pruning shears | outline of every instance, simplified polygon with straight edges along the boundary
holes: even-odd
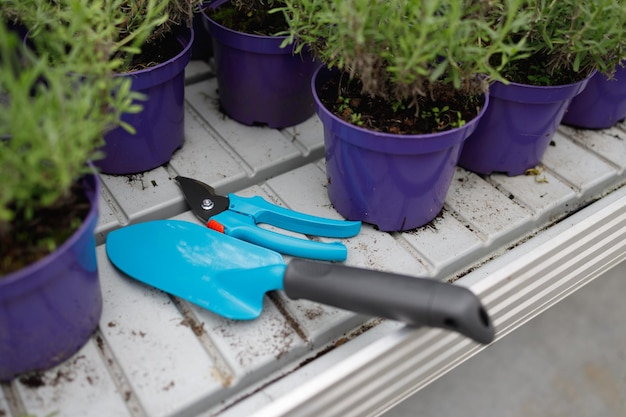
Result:
[[[347,256],[347,249],[343,243],[337,241],[328,243],[299,238],[283,234],[257,226],[262,223],[302,234],[335,238],[346,238],[354,236],[360,232],[362,222],[330,219],[306,214],[288,209],[271,203],[259,196],[243,197],[234,194],[220,195],[209,185],[197,180],[185,177],[177,176],[175,179],[180,186],[187,202],[196,216],[209,228],[236,238],[289,255],[313,259],[331,261],[344,261]]]

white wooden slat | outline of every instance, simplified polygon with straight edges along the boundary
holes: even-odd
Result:
[[[542,161],[544,165],[568,182],[579,192],[589,197],[599,192],[610,183],[613,182],[616,175],[616,169],[608,164],[604,161],[574,143],[557,130],[553,141],[555,146],[549,146]]]
[[[370,225],[363,225],[361,232],[358,236],[347,241],[349,253],[346,263],[353,266],[409,275],[420,276],[427,274],[427,270],[423,260],[418,258],[415,253],[409,252],[392,234],[386,233],[382,233]]]
[[[185,142],[182,149],[174,154],[169,164],[178,174],[198,179],[208,183],[214,187],[219,187],[226,183],[231,187],[238,183],[248,183],[248,177],[244,171],[245,163],[232,152],[230,153],[222,146],[215,132],[199,114],[188,105],[185,117]]]
[[[102,290],[104,297],[104,306],[101,322],[102,337],[124,374],[147,415],[156,417],[175,415],[208,396],[225,388],[213,362],[194,333],[204,331],[201,323],[190,323],[178,310],[170,297],[164,293],[121,274],[112,266],[106,257],[104,245],[97,248]],[[148,258],[137,262],[149,262]]]
[[[570,127],[562,126],[560,129],[563,134],[591,151],[600,155],[617,166],[621,168],[619,172],[623,176],[623,170],[626,164],[626,132],[622,129],[616,127],[604,130],[595,131],[576,129]]]
[[[186,87],[186,99],[196,110],[215,130],[236,153],[247,163],[250,177],[254,177],[258,174],[269,176],[276,172],[277,167],[302,157],[301,150],[286,137],[277,130],[267,128],[247,126],[237,122],[220,113],[218,109],[218,97],[215,92],[217,82],[215,78]]]
[[[0,387],[0,417],[13,417],[9,407],[8,400],[5,398],[4,393],[1,386]]]
[[[355,333],[349,334],[336,342],[333,349],[318,357],[314,360],[309,360],[295,371],[288,374],[271,384],[265,386],[253,396],[243,399],[219,414],[220,417],[233,417],[250,416],[282,396],[286,396],[299,387],[341,361],[348,359],[352,355],[357,353],[367,344],[372,343],[394,331],[397,331],[406,325],[393,321],[383,321],[379,324],[365,331],[358,329]],[[210,414],[204,415],[197,417],[214,417]]]
[[[327,179],[325,173],[319,169],[317,165],[309,164],[285,173],[266,182],[268,187],[279,196],[280,200],[286,203],[290,209],[317,216],[341,220],[343,218],[334,208],[328,198],[326,188]]]
[[[107,187],[101,182],[101,190],[98,201],[99,205],[99,214],[95,232],[96,242],[97,245],[104,243],[107,233],[115,229],[128,220],[122,209],[118,206]]]
[[[78,352],[62,364],[41,374],[33,375],[24,384],[19,378],[14,382],[15,388],[19,395],[28,415],[39,416],[55,415],[61,417],[79,416],[84,417],[117,416],[122,417],[130,415],[125,403],[123,395],[119,392],[110,375],[104,363],[93,338]]]
[[[249,321],[243,321],[231,320],[220,317],[209,311],[195,306],[191,307],[196,318],[203,323],[208,337],[227,362],[233,371],[233,384],[239,384],[243,385],[263,378],[268,374],[277,370],[289,361],[294,359],[305,351],[305,344],[292,325],[278,310],[274,304],[265,296],[262,314],[256,319]]]
[[[509,198],[520,202],[526,207],[531,209],[535,218],[540,221],[545,221],[551,218],[555,218],[567,211],[577,196],[575,192],[566,184],[556,177],[549,171],[538,169],[535,175],[523,175],[511,177],[501,174],[492,174],[491,179],[503,193],[508,194]]]
[[[457,168],[447,195],[446,204],[469,223],[469,227],[483,234],[488,245],[495,245],[509,239],[527,226],[531,220],[531,213],[515,203],[478,176],[461,168]]]
[[[153,170],[144,173],[129,175],[101,175],[102,182],[115,198],[115,202],[120,208],[131,223],[173,216],[185,209],[184,199],[177,185],[171,176],[162,166]]]
[[[409,231],[402,234],[402,238],[425,258],[428,262],[429,268],[427,272],[428,276],[441,279],[465,267],[470,263],[475,262],[484,250],[485,245],[478,235],[469,230],[466,226],[457,220],[445,207],[441,214],[427,225],[413,231]]]
[[[332,307],[315,302],[306,300],[291,300],[283,293],[279,293],[280,301],[290,316],[296,321],[310,348],[316,348],[324,345],[334,340],[338,340],[346,333],[362,325],[369,318],[348,311]]]
[[[316,114],[307,120],[295,126],[286,128],[282,131],[285,136],[295,144],[303,149],[303,154],[306,156],[310,156],[314,159],[323,157],[324,151],[323,128],[321,121]]]

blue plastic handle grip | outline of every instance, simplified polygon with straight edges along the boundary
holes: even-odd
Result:
[[[360,232],[361,222],[355,221],[338,220],[309,215],[281,207],[271,203],[259,196],[249,197],[241,197],[233,194],[229,194],[230,206],[230,210],[248,215],[255,219],[257,223],[266,223],[284,229],[308,235],[320,236],[338,238],[345,238],[355,236]]]
[[[344,261],[347,257],[347,248],[340,242],[331,242],[327,243],[308,240],[286,235],[262,228],[258,227],[255,221],[252,217],[228,210],[212,217],[212,220],[217,222],[224,226],[224,233],[230,236],[288,255],[312,259],[330,261]]]

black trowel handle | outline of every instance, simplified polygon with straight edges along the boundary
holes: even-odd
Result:
[[[289,264],[284,275],[284,290],[287,296],[293,299],[306,299],[368,315],[382,317],[406,322],[411,325],[437,327],[453,330],[484,344],[490,343],[494,339],[495,331],[488,314],[475,294],[465,288],[433,280],[345,266],[338,264],[325,263],[294,259]]]

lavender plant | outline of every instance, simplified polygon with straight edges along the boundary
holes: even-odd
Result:
[[[278,14],[271,14],[272,10],[284,4],[279,0],[231,0],[212,8],[206,9],[211,18],[222,25],[234,30],[245,33],[266,36],[272,36],[285,29],[287,25],[282,15]]]
[[[33,238],[33,232],[43,224],[33,225],[42,209],[63,208],[73,193],[73,187],[81,176],[90,170],[88,162],[102,156],[97,152],[104,144],[104,134],[122,123],[120,115],[139,111],[142,107],[134,103],[141,97],[130,90],[130,78],[115,76],[124,63],[121,51],[134,51],[149,34],[167,18],[157,0],[148,0],[145,18],[136,28],[134,33],[120,38],[116,37],[119,30],[110,26],[111,19],[120,19],[115,12],[121,0],[69,0],[49,1],[22,0],[0,4],[0,180],[0,276],[20,266],[13,252],[8,256],[7,251],[22,248],[36,252],[53,250],[71,230],[49,236]],[[17,19],[31,31],[34,50],[6,26]]]
[[[326,66],[340,69],[362,83],[363,93],[381,97],[391,102],[409,100],[412,105],[417,105],[417,97],[449,94],[449,90],[440,87],[447,86],[465,95],[485,93],[489,80],[504,80],[500,70],[524,50],[525,36],[514,37],[529,24],[530,13],[519,9],[524,0],[507,0],[500,2],[485,0],[284,0],[285,6],[276,10],[284,14],[290,26],[286,43],[297,42],[298,48],[309,47]]]
[[[532,17],[524,29],[526,44],[531,60],[529,65],[520,68],[521,61],[508,68],[507,77],[514,81],[536,84],[556,84],[564,76],[582,79],[595,69],[611,77],[618,64],[626,58],[626,0],[524,0],[521,10],[531,13]]]
[[[202,0],[36,0],[8,1],[1,6],[6,16],[23,25],[29,30],[29,36],[36,45],[38,50],[44,50],[50,54],[50,59],[58,65],[65,65],[65,60],[86,59],[90,57],[76,55],[90,52],[86,50],[86,46],[95,48],[91,51],[97,59],[109,61],[116,66],[115,71],[122,72],[128,71],[133,58],[141,52],[141,47],[147,43],[154,42],[171,32],[173,28],[183,24],[191,26],[194,12],[199,10]],[[59,27],[61,22],[66,25],[72,25],[73,33]],[[77,38],[87,40],[82,46],[75,43]],[[72,23],[78,19],[83,25],[77,26]]]

